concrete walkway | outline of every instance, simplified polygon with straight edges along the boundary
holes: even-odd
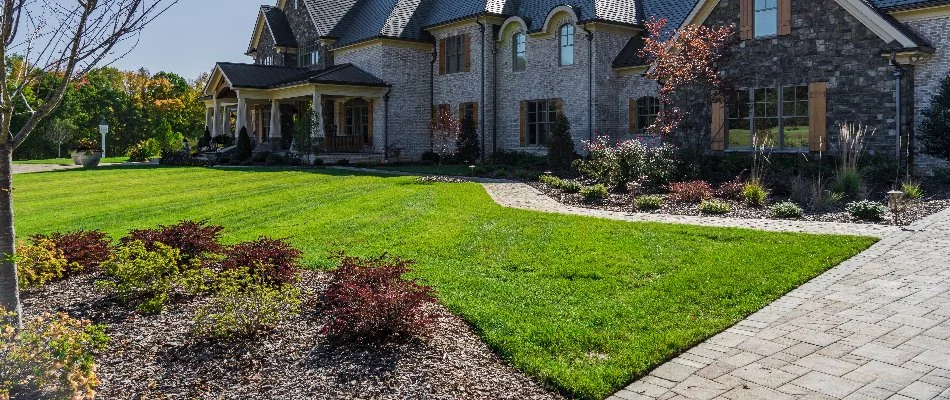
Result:
[[[612,396],[609,400],[664,399],[842,399],[950,399],[950,213],[949,209],[912,224],[908,230],[892,234],[862,253],[800,287],[730,328],[698,345]]]
[[[12,167],[12,174],[17,174],[41,172],[45,172],[77,168],[81,168],[81,166],[75,165],[69,165],[69,166],[54,164],[14,164]]]

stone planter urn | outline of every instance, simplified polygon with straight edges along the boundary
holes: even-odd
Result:
[[[79,156],[80,164],[86,168],[90,168],[97,167],[101,161],[102,155],[102,151],[83,151],[79,152]]]
[[[73,150],[71,153],[71,158],[75,165],[82,165],[81,160],[80,162],[80,157],[84,152],[85,151]]]

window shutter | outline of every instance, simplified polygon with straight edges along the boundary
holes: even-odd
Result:
[[[368,102],[368,109],[367,107],[368,116],[367,120],[368,120],[367,128],[368,132],[368,145],[373,145],[374,141],[373,139],[374,127],[374,100],[370,99]]]
[[[631,134],[637,134],[637,100],[632,98],[629,101],[629,130]]]
[[[749,40],[753,38],[753,25],[754,15],[753,0],[740,0],[740,38],[743,40]]]
[[[465,56],[464,65],[464,71],[469,73],[470,69],[471,51],[471,47],[470,38],[468,34],[463,35]]]
[[[792,17],[791,6],[792,0],[778,0],[778,18],[779,16],[778,33],[780,35],[790,35],[792,28]]]
[[[809,85],[809,147],[811,151],[827,151],[827,82],[814,82]]]
[[[519,115],[520,127],[520,146],[523,147],[526,145],[526,126],[525,121],[526,115],[526,106],[525,101],[520,101],[520,111]]]
[[[447,59],[446,54],[446,43],[445,39],[439,39],[439,74],[443,76],[446,72]]]
[[[465,109],[466,103],[459,103],[458,108],[458,119],[460,123],[464,120],[465,116]]]
[[[711,137],[711,150],[718,151],[724,150],[725,146],[724,140],[725,138],[725,108],[723,102],[716,102],[712,104],[711,112],[712,116]]]
[[[559,115],[563,114],[563,100],[559,98],[555,100],[556,113]]]
[[[473,103],[473,117],[474,125],[477,129],[478,128],[479,118],[479,113],[478,111],[479,107],[479,103],[475,102],[477,103]]]

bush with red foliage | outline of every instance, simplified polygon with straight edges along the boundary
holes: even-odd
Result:
[[[282,239],[271,239],[263,236],[254,241],[239,243],[223,250],[224,258],[220,264],[224,270],[235,270],[243,267],[253,274],[260,276],[270,283],[279,284],[292,283],[296,278],[302,253]]]
[[[741,199],[742,191],[746,184],[742,179],[738,177],[733,180],[725,183],[720,186],[715,192],[715,196],[726,199],[731,199],[736,200]]]
[[[111,240],[107,234],[97,230],[86,231],[78,230],[79,231],[64,233],[56,232],[49,235],[33,235],[30,240],[35,244],[45,239],[51,241],[57,249],[61,250],[68,264],[65,274],[69,275],[95,268],[108,259],[111,253]]]
[[[708,182],[700,180],[695,181],[672,183],[669,188],[671,193],[669,197],[671,200],[681,202],[699,202],[710,198],[712,194],[712,187]]]
[[[218,253],[222,247],[219,242],[220,237],[223,227],[214,225],[208,225],[207,221],[198,221],[184,220],[174,225],[161,225],[157,228],[151,229],[141,229],[131,230],[127,236],[121,239],[124,245],[137,240],[145,244],[147,250],[154,251],[153,243],[157,242],[179,250],[183,261],[199,258],[209,253]]]
[[[433,289],[403,277],[415,262],[385,255],[374,258],[349,257],[341,252],[337,257],[340,263],[339,267],[331,272],[330,282],[325,294],[326,311],[331,317],[330,323],[324,327],[324,333],[337,340],[365,342],[376,342],[388,340],[398,340],[425,334],[434,319],[424,308],[426,304],[434,302]]]

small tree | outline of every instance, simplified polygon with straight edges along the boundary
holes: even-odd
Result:
[[[922,112],[922,121],[920,127],[920,138],[924,148],[924,153],[950,161],[950,74],[941,81],[941,85],[939,90],[932,100],[930,107]]]
[[[571,126],[570,122],[563,113],[558,113],[551,131],[551,136],[548,141],[548,154],[547,158],[549,166],[556,171],[567,171],[576,157],[575,145],[570,132]]]
[[[198,144],[198,149],[201,151],[206,148],[207,148],[211,145],[213,140],[209,129],[206,126],[203,136],[199,139]]]
[[[311,112],[297,115],[294,120],[294,125],[291,134],[293,142],[292,151],[302,154],[306,159],[308,164],[312,163],[311,156],[322,151],[323,139],[318,137],[319,115],[315,112]]]
[[[478,136],[476,126],[472,118],[464,118],[461,122],[460,133],[456,145],[458,158],[462,161],[473,163],[477,161],[481,154]]]
[[[460,125],[458,119],[454,118],[448,109],[443,109],[438,112],[435,117],[430,123],[430,130],[435,152],[440,156],[438,162],[440,171],[443,160],[452,155],[458,150],[455,147],[460,134]]]
[[[253,146],[247,131],[247,127],[241,127],[237,142],[236,151],[236,156],[235,156],[238,161],[246,161],[252,157],[253,150]]]
[[[75,136],[78,129],[76,125],[70,120],[57,118],[50,121],[44,132],[43,137],[57,145],[57,158],[61,158],[61,152],[62,146],[72,140]]]

